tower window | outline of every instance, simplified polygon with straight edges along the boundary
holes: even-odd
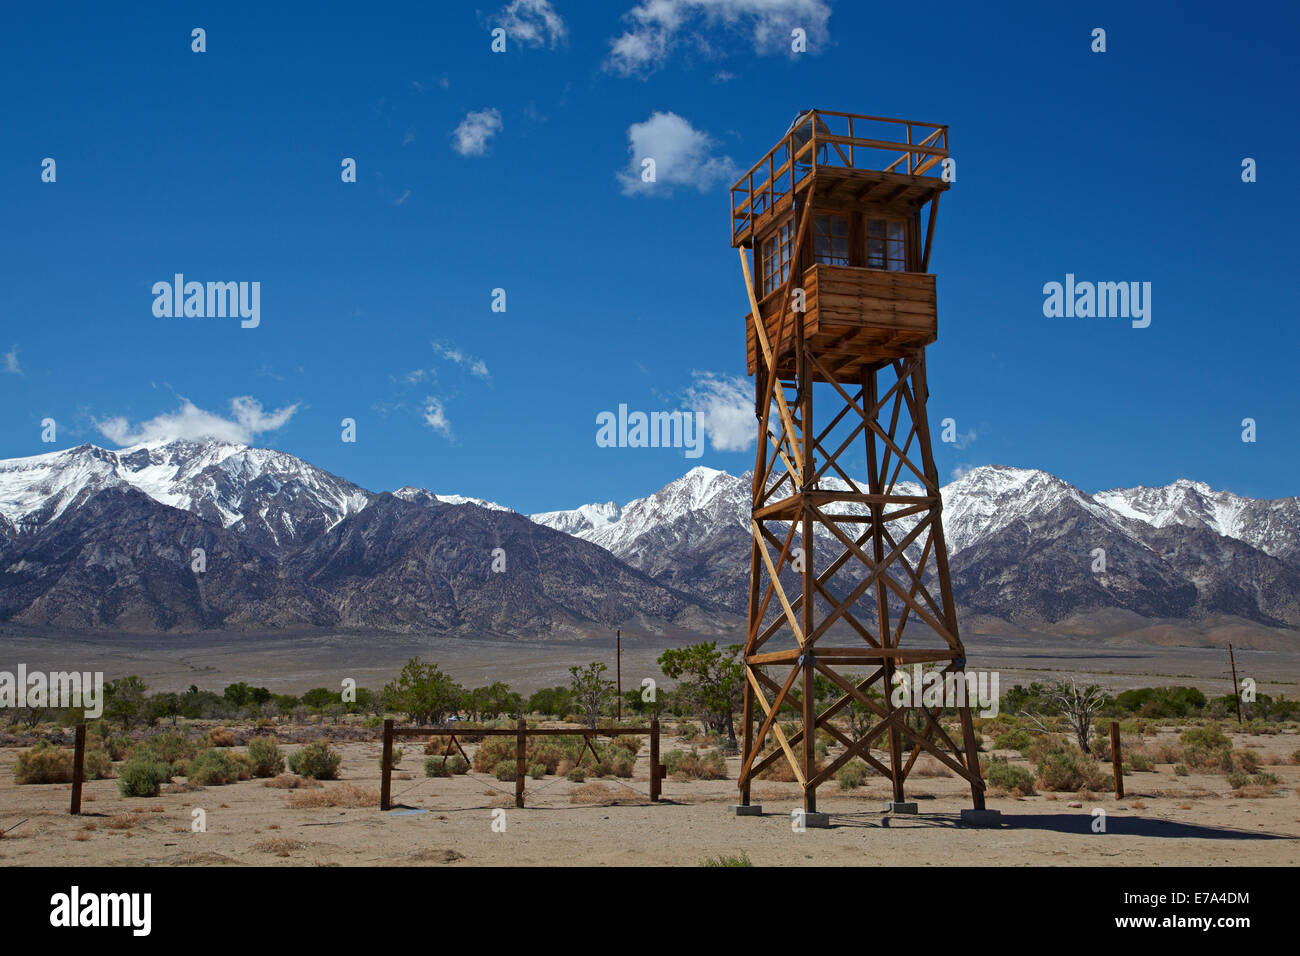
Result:
[[[906,256],[905,225],[902,221],[892,220],[868,219],[867,224],[867,267],[892,271],[906,271]]]
[[[814,253],[816,262],[824,264],[850,266],[849,247],[849,219],[848,215],[818,214],[814,218]]]
[[[788,279],[793,242],[793,221],[790,220],[778,227],[774,235],[762,243],[762,294],[766,295],[774,291]]]

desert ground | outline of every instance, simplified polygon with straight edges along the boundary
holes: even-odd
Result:
[[[888,793],[880,777],[845,793],[833,781],[819,791],[819,810],[830,814],[830,829],[795,832],[789,813],[800,806],[795,785],[761,781],[753,792],[765,815],[741,818],[731,812],[738,758],[730,757],[725,780],[666,779],[661,804],[648,801],[648,749],[643,747],[631,778],[574,783],[559,775],[526,782],[526,809],[514,808],[513,785],[481,772],[441,779],[423,776],[424,749],[410,738],[393,778],[393,812],[378,810],[380,740],[337,743],[343,757],[339,779],[312,788],[280,789],[258,779],[191,790],[183,780],[165,786],[159,798],[125,799],[112,778],[86,782],[82,816],[68,815],[69,784],[14,785],[15,748],[0,749],[0,827],[10,830],[0,841],[1,865],[302,866],[699,865],[713,857],[745,855],[755,865],[1075,865],[1292,866],[1300,865],[1300,767],[1291,762],[1300,734],[1293,731],[1262,735],[1231,734],[1234,747],[1252,748],[1281,784],[1234,791],[1219,774],[1176,775],[1170,763],[1125,776],[1126,798],[1107,793],[1012,795],[993,791],[987,805],[1003,814],[999,827],[973,828],[959,824],[959,810],[970,805],[968,790],[936,763],[909,777],[908,797],[920,805],[917,816],[882,813]],[[1148,734],[1144,743],[1177,742],[1171,727]],[[191,829],[196,807],[206,813],[206,833]],[[1105,810],[1105,832],[1094,832],[1097,809]],[[665,737],[663,749],[685,748],[685,741]],[[504,809],[504,832],[493,828],[497,809]],[[1015,751],[995,751],[1021,762]]]

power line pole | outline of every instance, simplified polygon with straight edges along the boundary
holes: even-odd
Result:
[[[1228,646],[1232,672],[1234,693],[1234,697],[1239,725],[1243,723],[1241,710],[1240,691],[1235,668],[1235,659],[1233,655],[1233,648],[1230,642]]]

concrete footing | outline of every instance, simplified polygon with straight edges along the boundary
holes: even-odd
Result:
[[[886,802],[883,807],[883,812],[898,814],[918,814],[918,805],[914,802]]]
[[[805,828],[809,828],[826,829],[830,828],[829,815],[825,813],[804,811],[802,815],[803,824]]]
[[[961,823],[971,826],[983,827],[996,826],[1000,824],[1002,819],[1001,811],[986,809],[981,810],[973,809],[962,809],[960,815]]]
[[[731,807],[736,816],[762,816],[763,812],[762,805],[757,804],[741,805],[738,804]]]

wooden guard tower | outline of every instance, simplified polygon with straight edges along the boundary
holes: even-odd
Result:
[[[967,660],[958,632],[941,519],[942,500],[926,414],[925,347],[937,337],[936,281],[928,269],[948,147],[948,127],[809,109],[797,117],[778,144],[732,187],[732,244],[739,249],[751,311],[745,318],[749,373],[755,376],[759,439],[752,490],[752,542],[740,800],[748,806],[753,777],[777,761],[786,761],[803,790],[805,811],[816,811],[816,789],[856,757],[890,780],[895,804],[904,802],[906,778],[920,755],[928,753],[969,782],[975,809],[984,810],[984,789],[969,706],[958,708],[959,730],[941,727],[939,707],[893,705],[894,671],[921,664],[961,678]],[[828,734],[846,748],[840,756],[818,765],[815,730]],[[865,451],[866,481],[852,477],[848,461]],[[855,711],[857,733],[845,731],[842,719]],[[822,709],[817,708],[817,674],[823,677]]]

